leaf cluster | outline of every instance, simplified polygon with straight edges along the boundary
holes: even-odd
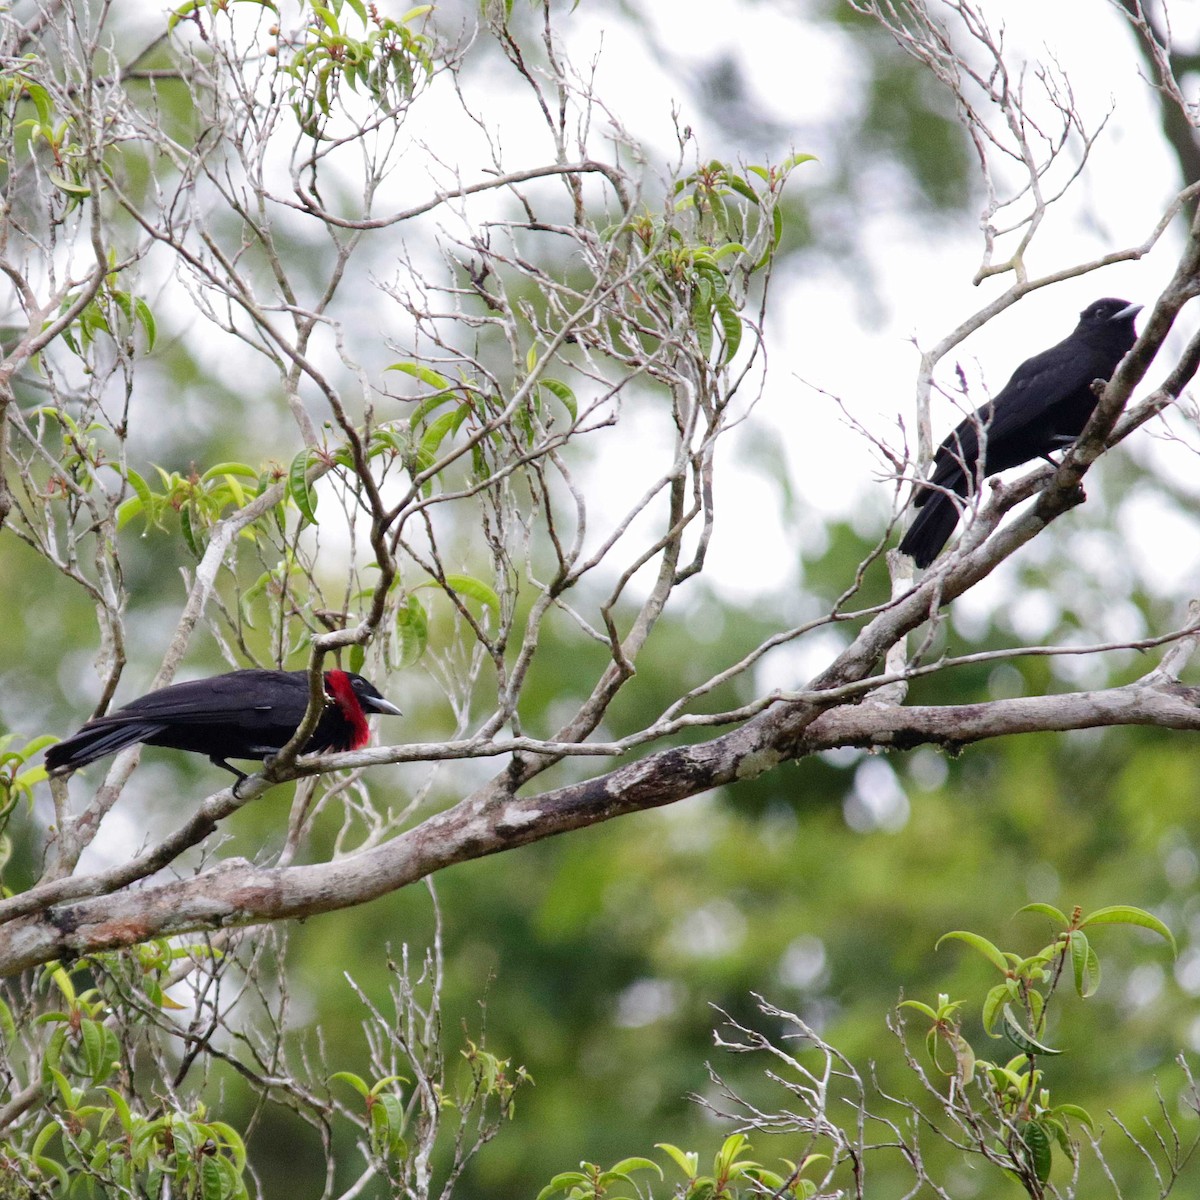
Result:
[[[725,1138],[715,1155],[710,1173],[701,1172],[699,1153],[685,1150],[669,1143],[655,1143],[684,1177],[675,1188],[676,1200],[736,1200],[740,1197],[772,1194],[782,1199],[806,1200],[816,1194],[818,1184],[803,1175],[806,1169],[826,1159],[822,1154],[809,1155],[800,1165],[785,1159],[783,1172],[773,1171],[748,1157],[751,1149],[749,1139],[743,1133],[734,1133]],[[538,1200],[547,1200],[561,1193],[565,1200],[616,1200],[620,1197],[645,1197],[647,1193],[633,1177],[637,1172],[655,1172],[661,1181],[666,1175],[657,1163],[647,1157],[627,1157],[606,1169],[592,1163],[582,1162],[579,1170],[559,1173],[538,1193]]]
[[[63,1197],[103,1197],[170,1192],[190,1200],[243,1200],[250,1195],[244,1177],[248,1159],[242,1138],[228,1122],[211,1118],[202,1102],[189,1109],[142,1102],[128,1086],[129,1064],[115,1030],[113,999],[100,985],[77,989],[74,977],[87,969],[82,962],[69,968],[54,962],[42,972],[42,984],[59,995],[63,1007],[43,1012],[34,1023],[52,1029],[37,1066],[46,1098],[47,1117],[27,1144],[21,1139],[4,1141],[3,1154],[11,1170],[22,1174],[31,1186],[46,1184]],[[141,946],[136,954],[110,959],[128,983],[137,982],[139,1003],[158,1008],[177,1007],[161,989],[166,971],[190,951],[169,945],[165,940]],[[18,1044],[17,1028],[9,1005],[0,1001],[0,1032],[9,1055]],[[115,1076],[122,1078],[116,1088],[107,1082]]]
[[[1048,917],[1062,928],[1053,941],[1029,956],[999,949],[991,940],[971,931],[953,930],[938,940],[938,946],[949,940],[961,941],[981,954],[1004,978],[987,992],[980,1011],[983,1029],[988,1038],[1007,1038],[1020,1053],[1003,1064],[978,1058],[962,1030],[963,1001],[940,995],[935,1006],[908,999],[898,1005],[928,1018],[927,1050],[936,1067],[963,1088],[978,1080],[986,1103],[999,1119],[996,1135],[1010,1156],[1015,1172],[1031,1196],[1039,1196],[1052,1167],[1052,1146],[1056,1141],[1065,1157],[1074,1162],[1078,1148],[1069,1125],[1074,1120],[1093,1131],[1095,1122],[1087,1110],[1073,1103],[1052,1103],[1041,1061],[1064,1053],[1046,1043],[1046,1028],[1057,986],[1070,963],[1075,992],[1082,1000],[1093,996],[1100,983],[1100,961],[1085,930],[1108,925],[1129,925],[1146,929],[1163,938],[1175,953],[1175,938],[1167,926],[1151,913],[1131,905],[1107,906],[1086,914],[1077,906],[1069,917],[1050,904],[1036,902],[1019,910]],[[950,1048],[953,1065],[942,1062],[942,1047]]]

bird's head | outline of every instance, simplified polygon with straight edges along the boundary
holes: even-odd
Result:
[[[360,675],[348,672],[341,672],[348,680],[351,688],[363,709],[367,712],[403,716],[402,710],[383,696],[373,684]],[[325,689],[329,691],[328,681]]]
[[[369,737],[367,713],[403,715],[397,706],[386,700],[374,685],[360,675],[340,670],[331,670],[324,673],[324,690],[331,704],[339,710],[348,727],[345,745],[338,748],[359,749],[367,744]]]
[[[1126,321],[1130,322],[1141,311],[1143,306],[1131,303],[1122,299],[1109,297],[1096,300],[1080,313],[1081,324],[1097,327],[1116,325]]]

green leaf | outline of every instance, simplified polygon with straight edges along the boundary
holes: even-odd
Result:
[[[1094,1132],[1095,1127],[1093,1119],[1088,1111],[1080,1106],[1068,1103],[1055,1106],[1053,1113],[1057,1116],[1073,1118]]]
[[[573,422],[578,419],[578,407],[576,398],[572,390],[565,384],[558,380],[552,379],[544,379],[539,382],[539,387],[545,388],[561,402],[566,409]]]
[[[482,581],[470,575],[450,573],[445,576],[445,587],[463,597],[476,600],[492,610],[498,617],[500,613],[500,598],[492,588]],[[430,580],[414,586],[413,591],[425,588],[442,588],[441,582],[434,580]]]
[[[1011,1006],[1006,1004],[1003,1009],[1004,1031],[1012,1043],[1025,1054],[1038,1054],[1048,1056],[1058,1056],[1062,1051],[1051,1048],[1039,1042],[1027,1032],[1013,1012]]]
[[[200,1170],[201,1180],[201,1200],[227,1200],[226,1177],[226,1170],[222,1162],[219,1158],[210,1155],[202,1159]]]
[[[1049,1176],[1052,1158],[1052,1146],[1049,1134],[1044,1125],[1038,1121],[1029,1121],[1021,1131],[1021,1137],[1028,1153],[1028,1160],[1038,1180],[1044,1184]]]
[[[407,667],[414,665],[424,654],[428,641],[428,616],[418,598],[410,594],[404,605],[400,607],[397,614],[396,623],[400,654],[399,667]]]
[[[25,762],[34,755],[60,739],[54,734],[43,734],[35,737],[26,742],[22,748],[18,757]]]
[[[1009,964],[1005,957],[993,943],[979,935],[969,931],[952,931],[943,935],[935,944],[935,949],[940,949],[942,943],[949,939],[961,940],[975,949],[1002,972],[1007,973]]]
[[[34,1158],[38,1157],[55,1134],[59,1132],[59,1127],[56,1121],[50,1121],[39,1130],[30,1152]]]
[[[203,546],[194,527],[194,505],[190,502],[183,505],[179,511],[181,532],[190,551],[198,560],[203,554]]]
[[[126,472],[126,477],[142,507],[148,514],[153,511],[153,497],[150,489],[144,478],[135,470],[128,468]]]
[[[747,249],[743,244],[736,242],[728,242],[715,249],[712,256],[715,261],[719,261],[731,255],[747,253]]]
[[[414,430],[434,411],[438,408],[454,399],[457,394],[452,391],[439,392],[422,400],[410,416],[409,421],[410,428]]]
[[[694,266],[703,283],[709,285],[709,300],[714,303],[719,298],[728,294],[728,283],[725,276],[715,262],[714,257],[709,252],[705,252],[703,256],[697,255]]]
[[[215,490],[214,495],[220,502],[223,508],[225,504],[232,503],[238,509],[244,508],[250,499],[238,476],[234,474],[225,474],[223,478],[224,486]]]
[[[417,379],[438,391],[444,391],[450,389],[450,381],[439,373],[421,364],[410,362],[399,362],[390,365],[384,370],[401,372]]]
[[[336,33],[340,32],[337,20],[334,13],[331,9],[312,0],[310,4],[311,11],[320,18],[331,32]]]
[[[613,1165],[610,1171],[615,1174],[625,1176],[631,1171],[640,1170],[652,1170],[658,1173],[660,1180],[665,1177],[660,1166],[653,1161],[643,1157],[629,1157]]]
[[[131,520],[143,511],[143,502],[137,495],[129,497],[118,506],[117,513],[117,527],[118,531],[126,527]],[[149,517],[145,528],[149,529],[150,525]]]
[[[1039,1118],[1053,1135],[1064,1155],[1073,1162],[1075,1161],[1075,1149],[1071,1141],[1066,1124],[1044,1114]]]
[[[55,1067],[50,1067],[47,1073],[56,1087],[63,1104],[69,1110],[74,1109],[77,1105],[82,1093],[77,1093],[63,1073]]]
[[[699,1157],[695,1152],[685,1152],[672,1144],[664,1143],[655,1143],[655,1147],[664,1151],[678,1166],[688,1179],[694,1179],[698,1173]]]
[[[55,1160],[44,1157],[34,1156],[34,1163],[40,1173],[44,1175],[51,1176],[58,1182],[60,1189],[60,1194],[67,1195],[71,1180],[65,1168]]]
[[[816,155],[807,153],[796,153],[785,159],[781,165],[781,170],[790,171],[795,167],[806,163],[820,161]]]
[[[310,465],[311,451],[307,447],[295,456],[288,471],[287,491],[300,513],[305,524],[317,525],[317,521],[315,513],[316,497],[307,480],[307,472]]]
[[[722,327],[725,343],[725,353],[723,361],[727,363],[731,361],[740,346],[743,330],[742,321],[734,303],[727,293],[718,297],[715,307],[717,317]]]
[[[240,476],[259,480],[259,472],[247,464],[238,462],[222,462],[206,470],[201,477],[201,482],[209,482],[223,476]]]
[[[49,978],[69,1005],[74,1006],[78,999],[77,994],[69,973],[60,965],[56,963],[48,968]]]
[[[89,197],[92,193],[92,189],[86,185],[69,180],[59,173],[48,171],[46,176],[54,186],[64,193],[77,197]]]
[[[391,1074],[378,1079],[371,1088],[370,1093],[373,1096],[378,1096],[394,1084],[398,1082],[403,1083],[408,1082],[407,1077],[399,1074]]]
[[[989,991],[985,999],[982,1010],[982,1020],[985,1031],[991,1037],[1001,1036],[993,1032],[998,1018],[1005,1003],[1009,1002],[1018,998],[1015,986],[1010,980],[996,985]]]
[[[338,1081],[347,1083],[365,1099],[369,1096],[370,1089],[367,1083],[358,1075],[348,1071],[339,1071],[329,1077],[330,1082]]]
[[[1040,1031],[1044,1028],[1043,1021],[1043,1016],[1045,1001],[1041,992],[1035,989],[1028,989],[1025,998],[1028,1004],[1033,1028]],[[1019,990],[1014,982],[1013,990],[1019,1000]]]
[[[93,1084],[101,1084],[112,1072],[118,1064],[120,1048],[114,1032],[102,1023],[89,1019],[84,1019],[79,1026],[87,1070]]]
[[[386,1124],[383,1128],[386,1135],[386,1147],[393,1154],[397,1153],[403,1144],[402,1134],[405,1125],[403,1102],[399,1095],[390,1092],[377,1096],[372,1110],[372,1114],[381,1110],[386,1116]]]
[[[105,1087],[104,1091],[108,1094],[123,1131],[127,1136],[133,1132],[133,1119],[130,1107],[126,1099],[121,1093],[110,1087]]]
[[[242,620],[247,627],[254,628],[253,611],[253,606],[260,596],[266,594],[268,588],[272,583],[275,575],[270,571],[262,573],[251,585],[242,592],[239,602],[239,610],[241,614]]]
[[[1070,949],[1076,992],[1082,998],[1089,998],[1099,987],[1101,970],[1098,958],[1082,930],[1075,930],[1070,935]]]
[[[937,1014],[933,1008],[922,1002],[914,1000],[906,1000],[898,1003],[897,1008],[911,1008],[935,1023],[938,1019]]]
[[[199,9],[204,0],[186,0],[188,1],[173,11],[168,19],[167,28],[168,33],[172,31],[179,22],[189,17]]]
[[[810,162],[820,162],[821,160],[814,154],[794,154],[788,156],[779,165],[781,170],[790,170],[794,167],[799,167],[801,163]]]
[[[210,1121],[207,1127],[209,1131],[233,1157],[233,1164],[239,1172],[246,1167],[246,1144],[241,1139],[241,1135],[232,1125],[222,1121]]]
[[[701,352],[706,359],[711,355],[713,342],[713,315],[708,286],[703,285],[697,287],[692,306],[692,319]]]
[[[437,459],[437,453],[443,439],[461,423],[462,418],[458,408],[450,412],[443,414],[430,424],[421,440],[418,450],[417,471],[424,471],[431,467]]]
[[[113,1148],[108,1143],[101,1141],[97,1146],[89,1164],[90,1169],[93,1174],[99,1174],[104,1171],[111,1157]]]
[[[156,321],[152,311],[144,300],[139,298],[134,300],[134,309],[137,320],[142,324],[147,336],[147,352],[152,351],[156,342],[157,330]]]
[[[14,1044],[16,1037],[15,1023],[10,1006],[0,998],[0,1032],[2,1032],[4,1045],[9,1048]]]
[[[81,1024],[80,1033],[88,1072],[94,1080],[103,1068],[103,1039],[102,1026],[91,1020],[84,1019]]]
[[[26,79],[22,79],[23,91],[33,102],[37,111],[39,121],[44,125],[51,125],[53,121],[53,105],[49,94],[45,87]]]
[[[1145,910],[1133,906],[1119,905],[1099,909],[1085,917],[1079,924],[1079,928],[1097,924],[1129,924],[1149,929],[1158,934],[1170,945],[1173,955],[1177,955],[1177,948],[1174,936],[1167,926],[1160,920]]]
[[[587,1183],[589,1176],[577,1171],[559,1173],[539,1192],[537,1200],[546,1200],[558,1192],[567,1192],[571,1189]]]
[[[744,1151],[748,1151],[750,1147],[747,1136],[742,1133],[735,1133],[726,1137],[715,1157],[714,1164],[717,1174],[727,1175],[732,1165]]]
[[[368,457],[376,457],[384,453],[390,453],[393,457],[402,455],[409,449],[410,440],[404,433],[394,428],[383,427],[375,429],[372,433],[368,450]]]
[[[749,201],[757,205],[761,202],[760,196],[745,180],[738,176],[729,176],[728,181],[729,185],[733,191]]]
[[[954,1053],[959,1074],[964,1084],[972,1083],[975,1074],[976,1056],[968,1041],[960,1034],[955,1032],[950,1034],[950,1043]]]
[[[1050,918],[1065,929],[1069,923],[1067,917],[1059,910],[1052,905],[1040,902],[1036,902],[1024,906],[1017,910],[1017,914],[1029,912],[1039,913]]]
[[[990,1063],[983,1063],[996,1089],[1002,1091],[1008,1088],[1012,1088],[1019,1092],[1024,1092],[1027,1082],[1026,1078],[1008,1067],[1003,1067]],[[1027,1061],[1023,1055],[1014,1061],[1023,1063]]]
[[[39,765],[16,775],[13,782],[17,788],[27,789],[48,779],[48,773],[44,765]],[[0,867],[7,861],[7,854],[0,855]]]

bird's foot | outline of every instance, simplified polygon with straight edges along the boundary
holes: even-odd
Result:
[[[1050,447],[1037,456],[1050,465],[1056,468],[1061,464],[1049,456],[1052,452],[1058,450],[1065,450],[1074,445],[1077,439],[1072,435],[1060,434],[1050,439]]]
[[[213,754],[209,760],[215,765],[235,775],[236,779],[231,790],[235,798],[241,799],[240,787],[249,777],[246,773],[231,765],[227,760]]]

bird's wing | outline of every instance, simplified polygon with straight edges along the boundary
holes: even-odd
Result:
[[[979,427],[988,420],[991,411],[987,405],[963,420],[941,444],[935,454],[933,468],[929,481],[933,486],[933,491],[924,493],[926,497],[936,493],[938,489],[948,488],[963,494],[973,486],[976,462],[979,448]]]
[[[216,723],[248,718],[255,713],[268,713],[282,704],[299,705],[302,714],[307,700],[307,680],[303,671],[295,679],[292,673],[247,670],[224,675],[183,682],[150,692],[90,724],[154,721],[170,722],[182,718],[194,724]]]
[[[1067,340],[1027,360],[1019,366],[994,401],[995,415],[987,430],[988,442],[1001,442],[1044,418],[1054,409],[1091,382],[1106,367],[1088,348]]]

